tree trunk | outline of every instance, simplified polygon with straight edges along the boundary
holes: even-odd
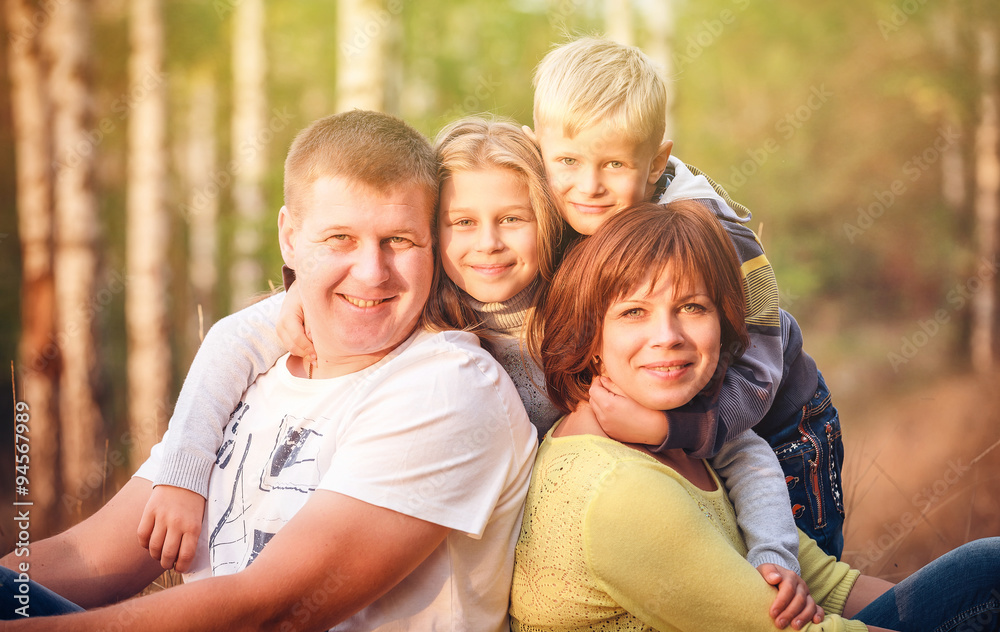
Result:
[[[105,480],[98,446],[104,443],[105,430],[95,393],[97,366],[94,328],[98,222],[92,179],[93,165],[98,143],[90,128],[91,96],[88,83],[87,61],[89,54],[89,4],[79,0],[65,0],[52,14],[43,38],[52,64],[49,81],[49,92],[53,105],[55,242],[54,266],[57,337],[62,359],[59,389],[63,507],[74,520],[86,515],[99,497]]]
[[[50,121],[39,35],[31,19],[37,10],[28,0],[6,0],[6,20],[9,32],[8,60],[10,69],[13,128],[15,139],[18,227],[22,254],[21,331],[18,353],[20,390],[15,397],[29,406],[31,461],[39,465],[31,469],[30,501],[34,503],[33,524],[38,527],[37,535],[50,531],[55,526],[58,491],[58,415],[57,388],[59,356],[55,338],[55,319],[52,237],[52,186]]]
[[[165,141],[166,109],[163,69],[163,25],[159,0],[131,0],[130,5],[130,27],[129,94],[134,96],[128,122],[128,143],[126,264],[129,283],[126,292],[127,365],[129,429],[132,441],[130,457],[134,469],[148,457],[150,448],[158,441],[166,425],[170,394],[170,350],[167,339],[166,275],[169,239],[169,227],[164,200],[166,165]]]
[[[264,38],[264,6],[262,0],[240,0],[234,12],[233,57],[234,88],[232,134],[232,162],[235,166],[233,197],[236,218],[231,271],[232,296],[231,305],[234,311],[245,306],[256,292],[261,291],[263,274],[259,259],[265,204],[261,183],[267,164],[266,148],[271,136],[267,126],[265,85],[266,65]]]
[[[391,38],[392,22],[398,18],[384,8],[379,0],[338,0],[337,37],[341,43],[337,71],[337,111],[341,112],[356,108],[384,112],[386,101],[386,52]]]
[[[191,98],[187,118],[185,148],[181,168],[188,191],[187,215],[190,249],[188,274],[194,294],[194,303],[198,306],[197,325],[191,328],[198,336],[190,341],[195,349],[203,338],[207,323],[214,322],[214,299],[218,276],[216,261],[217,247],[218,189],[210,177],[216,170],[216,127],[215,122],[216,96],[214,78],[207,70],[195,74],[191,82]]]
[[[631,0],[604,0],[605,29],[608,38],[624,45],[631,46],[635,43]]]
[[[665,128],[665,139],[673,138],[674,130],[674,125],[672,113],[675,100],[675,81],[673,76],[674,72],[671,53],[675,24],[675,18],[673,0],[665,0],[661,2],[644,4],[642,21],[646,28],[648,36],[644,49],[649,56],[659,67],[665,80],[667,96]]]
[[[981,289],[974,294],[972,300],[971,351],[973,368],[979,372],[988,372],[993,368],[995,355],[994,329],[996,321],[996,267],[999,262],[997,248],[998,213],[1000,204],[1000,119],[997,82],[998,64],[997,31],[991,26],[982,25],[978,34],[980,87],[981,91],[979,120],[975,138],[976,165],[975,170],[976,194],[975,202],[976,232],[978,239],[978,272],[983,281]]]

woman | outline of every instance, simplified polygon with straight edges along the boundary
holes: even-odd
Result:
[[[622,444],[605,436],[586,402],[589,385],[596,376],[607,376],[626,395],[653,409],[668,409],[685,403],[723,374],[727,361],[741,352],[746,344],[741,281],[733,247],[716,221],[698,204],[681,202],[662,207],[648,203],[622,213],[568,253],[556,275],[530,337],[543,366],[551,399],[567,415],[548,433],[538,452],[516,552],[511,609],[514,630],[774,630],[768,610],[776,593],[744,558],[747,549],[725,489],[708,464],[679,451],[655,455],[642,446]],[[1000,610],[1000,541],[995,538],[966,545],[935,562],[897,586],[865,576],[821,552],[815,543],[800,534],[799,562],[812,595],[827,614],[820,629],[950,630],[964,622],[976,622],[976,629],[997,629]]]

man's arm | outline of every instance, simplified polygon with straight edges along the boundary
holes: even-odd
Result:
[[[21,627],[11,625],[10,630],[32,629],[59,630],[100,629],[125,622],[129,628],[147,631],[198,631],[224,629],[277,630],[286,622],[299,631],[324,630],[358,612],[401,581],[435,550],[449,532],[447,528],[329,491],[319,490],[268,544],[252,564],[239,573],[197,581],[104,609],[52,618],[24,621]]]
[[[139,544],[135,535],[140,516],[151,491],[150,481],[133,477],[108,503],[92,516],[66,531],[47,539],[32,543],[29,557],[16,557],[11,553],[0,561],[5,566],[16,570],[21,562],[28,562],[30,578],[82,607],[94,607],[115,602],[138,593],[164,571]]]

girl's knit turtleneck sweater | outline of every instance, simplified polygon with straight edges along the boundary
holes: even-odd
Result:
[[[524,339],[526,318],[533,301],[536,285],[532,284],[505,302],[483,303],[463,293],[463,298],[479,317],[484,327],[490,331],[490,345],[497,360],[509,374],[517,389],[530,420],[538,431],[540,439],[562,414],[550,401],[545,392],[544,374],[528,353]]]

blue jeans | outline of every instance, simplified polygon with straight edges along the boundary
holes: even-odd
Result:
[[[844,452],[840,420],[823,377],[819,373],[817,389],[811,400],[793,416],[780,422],[773,434],[764,437],[774,450],[785,475],[793,513],[797,526],[818,543],[821,549],[839,560],[843,549],[844,501],[842,483],[842,471]]]
[[[906,632],[980,632],[1000,630],[1000,537],[992,537],[968,543],[944,555],[913,574],[871,603],[854,617],[868,625]]]
[[[35,582],[28,579],[28,575],[16,572],[4,567],[0,567],[0,620],[11,620],[26,617],[38,617],[65,614],[82,611],[82,608]]]

